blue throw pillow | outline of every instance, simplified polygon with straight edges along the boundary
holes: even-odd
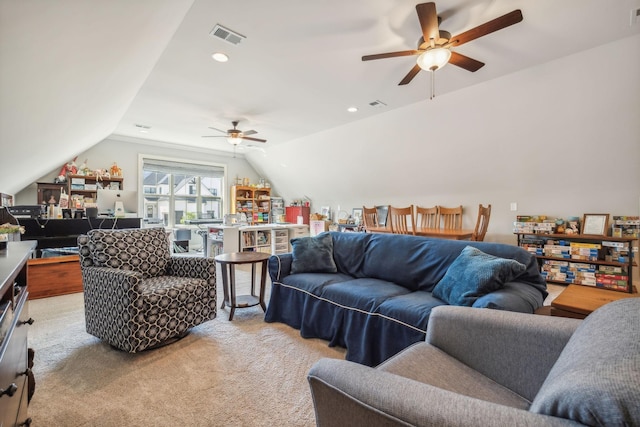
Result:
[[[504,283],[508,282],[526,270],[526,266],[514,260],[497,257],[487,254],[471,246],[466,246],[460,254],[449,267],[443,278],[437,283],[432,292],[433,296],[442,300],[451,305],[470,306],[480,297],[503,287]]]
[[[295,238],[291,240],[292,248],[292,263],[291,274],[304,273],[337,273],[337,268],[333,256],[333,243],[331,235],[325,232],[313,237]]]

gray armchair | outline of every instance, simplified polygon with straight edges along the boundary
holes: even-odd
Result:
[[[145,229],[95,230],[78,237],[78,242],[83,282],[86,326],[87,332],[122,350],[133,353],[164,344],[170,339],[183,336],[192,327],[217,317],[215,262],[213,258],[170,256],[168,235],[163,228]]]
[[[425,342],[414,344],[375,368],[368,367],[343,360],[321,359],[311,369],[308,376],[314,401],[317,426],[544,426],[596,425],[607,426],[640,425],[640,313],[640,298],[629,298],[605,305],[583,320],[451,306],[436,307],[432,312]]]

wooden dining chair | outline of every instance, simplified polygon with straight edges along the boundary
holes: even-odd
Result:
[[[415,220],[413,214],[414,207],[411,204],[409,207],[401,208],[390,206],[389,208],[388,221],[389,221],[392,233],[397,234],[408,234],[415,235],[416,226],[415,225]]]
[[[379,227],[377,211],[376,207],[368,208],[363,205],[363,215],[362,217],[365,230],[366,232]]]
[[[472,241],[483,241],[487,231],[488,227],[489,220],[491,212],[491,203],[486,208],[480,203],[478,212],[478,216],[474,231],[471,238]]]
[[[431,207],[425,207],[415,206],[415,213],[416,225],[418,229],[435,229],[440,228],[439,222],[438,211],[437,206]]]
[[[440,220],[442,224],[442,228],[447,229],[462,229],[462,221],[463,207],[461,206],[453,208],[438,206],[438,213]]]

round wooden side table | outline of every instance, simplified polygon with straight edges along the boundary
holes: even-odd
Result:
[[[260,305],[265,312],[266,310],[264,299],[266,285],[267,267],[267,262],[271,255],[269,253],[257,252],[236,252],[232,253],[226,253],[215,256],[215,260],[220,264],[223,283],[224,298],[221,308],[230,307],[229,321],[233,320],[234,313],[236,308],[245,308]],[[251,264],[251,295],[236,295],[235,265]],[[256,295],[255,288],[256,265],[262,263],[261,271],[259,295]]]

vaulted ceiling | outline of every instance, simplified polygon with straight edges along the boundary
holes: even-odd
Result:
[[[229,129],[233,120],[240,120],[239,129],[256,129],[256,137],[268,139],[264,149],[423,100],[429,96],[429,72],[421,72],[408,86],[397,85],[415,63],[415,57],[402,57],[363,62],[362,55],[415,48],[421,33],[414,0],[333,0],[319,1],[275,0],[268,2],[256,0],[55,0],[0,0],[0,141],[5,162],[0,170],[0,191],[17,192],[37,178],[112,134],[228,151],[233,148],[222,138],[203,138],[202,135],[221,135],[210,128]],[[455,50],[487,64],[474,74],[450,64],[435,73],[436,92],[439,96],[638,33],[640,24],[635,22],[640,0],[443,0],[436,2],[442,28],[455,35],[518,8],[522,10],[524,21],[461,46]],[[245,37],[236,45],[210,35],[217,23]],[[215,52],[227,53],[229,61],[221,64],[210,57]],[[351,105],[360,109],[355,113],[346,112]],[[380,100],[385,106],[370,106]],[[601,66],[595,57],[593,67]]]

